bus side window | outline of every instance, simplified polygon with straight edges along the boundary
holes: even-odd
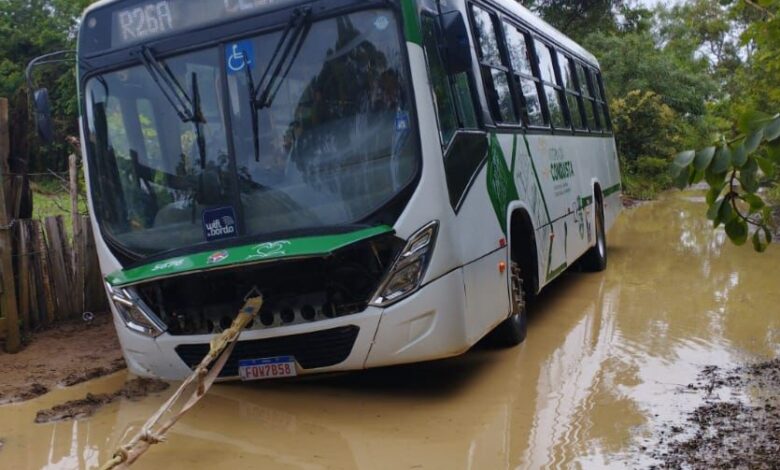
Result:
[[[598,106],[600,114],[602,126],[604,131],[608,131],[612,129],[611,122],[609,115],[609,110],[605,91],[601,74],[599,71],[593,70],[593,83],[598,100]]]
[[[534,39],[535,49],[539,62],[540,77],[544,86],[544,91],[551,122],[556,129],[569,129],[571,125],[564,106],[564,95],[563,88],[557,84],[555,63],[553,59],[554,50],[540,40],[536,38]]]
[[[533,56],[529,48],[530,40],[527,34],[521,31],[511,24],[504,22],[503,27],[512,70],[521,95],[523,118],[528,126],[546,126],[547,124],[542,108],[540,97],[541,93],[541,81],[533,74]]]
[[[574,127],[578,130],[583,130],[587,129],[582,114],[582,99],[576,85],[575,70],[573,60],[563,53],[559,52],[558,59],[561,75],[562,83],[564,87],[570,113]]]
[[[496,22],[492,14],[475,5],[471,5],[471,11],[477,39],[480,61],[480,67],[485,85],[492,116],[497,123],[514,124],[520,124],[516,110],[510,79],[509,68],[504,60],[496,33]]]
[[[446,146],[454,136],[458,129],[477,129],[478,125],[471,87],[468,74],[464,72],[453,76],[449,76],[439,49],[441,35],[437,18],[425,13],[421,18],[424,51],[426,55],[431,83],[438,117],[442,144]]]
[[[588,75],[586,75],[586,70],[582,64],[578,62],[576,65],[578,83],[582,96],[585,110],[586,124],[591,131],[600,131],[600,127],[595,110],[595,99],[589,83],[590,81]]]

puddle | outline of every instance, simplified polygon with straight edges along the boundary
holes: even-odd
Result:
[[[256,468],[418,469],[599,468],[647,467],[658,463],[646,449],[653,444],[654,430],[685,421],[702,403],[702,391],[685,392],[686,385],[697,382],[704,367],[715,364],[723,371],[777,357],[780,341],[779,247],[774,246],[764,256],[727,244],[723,233],[712,233],[697,193],[682,193],[626,211],[610,235],[610,268],[605,274],[567,274],[542,297],[530,320],[528,341],[517,349],[496,351],[480,348],[456,360],[281,383],[218,385],[172,432],[167,443],[151,450],[134,469]],[[17,469],[64,468],[96,468],[157,409],[169,392],[137,401],[119,399],[104,406],[88,419],[34,425],[37,411],[91,394],[112,394],[121,388],[127,376],[121,372],[70,388],[59,389],[26,403],[0,407],[0,467]]]

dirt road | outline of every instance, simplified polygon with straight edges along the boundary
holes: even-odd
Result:
[[[542,296],[532,315],[527,343],[516,349],[499,351],[480,348],[454,360],[333,377],[273,383],[219,385],[173,432],[169,442],[153,449],[137,468],[155,469],[246,468],[273,469],[369,468],[374,469],[458,469],[642,467],[652,465],[657,431],[676,421],[685,422],[686,416],[702,403],[701,393],[686,390],[709,364],[727,368],[776,357],[780,350],[780,273],[780,248],[774,247],[763,256],[725,244],[723,234],[714,234],[703,217],[704,205],[696,194],[672,195],[660,201],[628,210],[610,234],[610,268],[604,275],[568,274]],[[29,402],[0,408],[0,468],[95,468],[125,435],[131,434],[165,397],[165,392],[138,402],[117,400],[86,420],[34,425],[37,411],[90,393],[113,393],[127,379],[124,372],[58,391]]]

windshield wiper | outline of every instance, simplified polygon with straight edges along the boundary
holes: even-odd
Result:
[[[191,73],[192,98],[186,91],[166,64],[162,64],[148,47],[142,46],[139,57],[150,75],[166,99],[174,109],[182,122],[195,124],[196,136],[196,143],[199,155],[201,169],[206,170],[206,148],[202,125],[206,123],[202,110],[200,93],[196,73]]]
[[[190,97],[176,78],[172,71],[165,65],[161,64],[148,47],[145,46],[141,48],[139,56],[143,64],[158,87],[166,99],[174,109],[182,122],[205,123],[202,111],[200,108],[200,103]],[[197,89],[192,91],[196,93]]]
[[[248,58],[244,52],[245,69],[250,90],[250,103],[252,115],[253,141],[256,161],[260,161],[259,146],[259,121],[258,112],[271,106],[283,83],[295,62],[309,33],[311,26],[311,7],[297,8],[292,15],[259,82],[255,84],[249,65]]]

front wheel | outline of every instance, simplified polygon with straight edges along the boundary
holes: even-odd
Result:
[[[603,203],[599,201],[596,206],[596,219],[595,223],[596,235],[596,244],[585,255],[582,260],[582,266],[585,271],[592,272],[601,272],[606,270],[608,261],[607,252],[607,246],[605,225],[604,216]]]
[[[491,336],[491,341],[495,346],[504,347],[512,347],[521,344],[526,339],[527,333],[527,306],[521,270],[519,264],[513,262],[511,273],[511,289],[512,315],[495,329]]]

